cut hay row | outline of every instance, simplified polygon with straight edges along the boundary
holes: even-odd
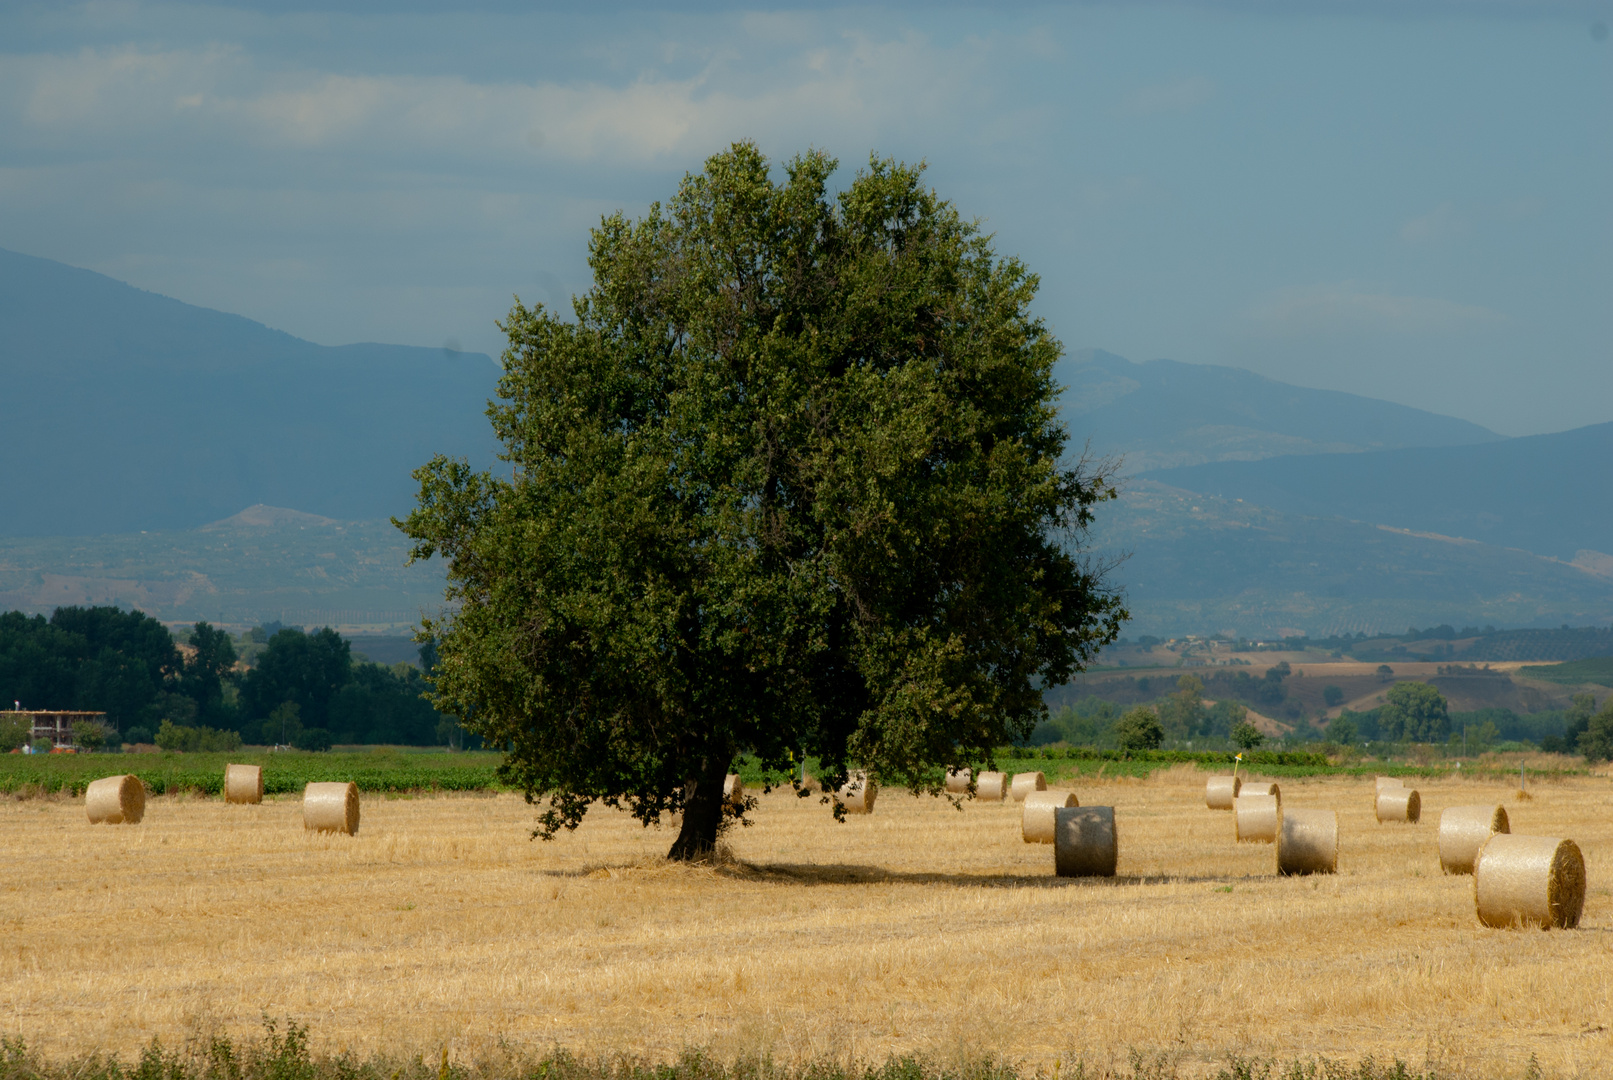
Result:
[[[1023,802],[1031,792],[1047,790],[1045,774],[1039,771],[1015,774],[1010,787],[1010,797],[1016,802]]]
[[[88,820],[93,824],[138,824],[143,817],[146,798],[144,786],[137,777],[130,775],[117,775],[93,781],[87,788],[85,803]]]
[[[90,824],[137,824],[143,819],[147,795],[144,783],[131,773],[97,779],[87,786],[85,798],[86,813]],[[359,797],[357,783],[349,782],[310,782],[304,787],[303,812],[305,829],[356,834],[359,822]],[[234,804],[261,804],[263,795],[262,769],[259,765],[227,764],[223,789],[226,802]]]
[[[1093,806],[1089,807],[1059,807],[1054,810],[1054,862],[1056,875],[1062,877],[1078,877],[1091,876],[1114,877],[1118,861],[1118,841],[1113,807]]]
[[[1509,819],[1505,807],[1484,805],[1449,807],[1441,812],[1438,834],[1438,847],[1442,870],[1448,874],[1472,874],[1480,850],[1495,833],[1510,833]]]
[[[1396,822],[1415,824],[1420,820],[1421,800],[1418,790],[1402,787],[1385,787],[1378,791],[1375,798],[1375,815],[1379,823]]]
[[[878,793],[877,783],[864,772],[854,772],[848,779],[835,793],[835,798],[838,804],[844,807],[844,813],[865,814],[872,813]]]
[[[1586,893],[1585,861],[1578,845],[1571,839],[1512,835],[1506,808],[1496,805],[1445,807],[1440,816],[1438,844],[1441,867],[1448,874],[1473,874],[1475,912],[1481,924],[1491,927],[1575,928],[1579,925]],[[1020,801],[1022,840],[1052,845],[1056,877],[1115,876],[1118,864],[1118,834],[1113,806],[1081,806],[1074,791],[1047,789],[1045,773],[1006,774],[982,773],[976,787],[987,799]],[[1234,775],[1209,778],[1205,803],[1213,809],[1230,796],[1236,842],[1273,843],[1279,876],[1338,872],[1339,820],[1335,810],[1284,808],[1278,784],[1266,781],[1244,782]],[[360,805],[356,782],[308,782],[301,801],[305,830],[355,835],[359,829]],[[86,787],[85,808],[90,823],[137,824],[143,819],[147,792],[141,780],[132,774],[100,778]],[[1420,819],[1420,793],[1382,776],[1375,785],[1375,815],[1378,821],[1416,824]],[[222,790],[229,803],[260,803],[264,792],[261,766],[227,765]],[[879,784],[867,773],[855,771],[833,795],[844,813],[871,814]],[[739,806],[745,804],[744,784],[738,774],[727,774],[724,799]],[[967,793],[970,770],[949,771],[947,789]]]
[[[1079,806],[1079,801],[1074,791],[1058,790],[1032,791],[1024,800],[1022,812],[1022,839],[1027,843],[1053,843],[1055,838],[1055,810],[1062,808]]]
[[[1514,835],[1498,832],[1488,837],[1479,852],[1474,869],[1476,914],[1482,923],[1492,927],[1575,928],[1580,922],[1586,890],[1586,875],[1583,855],[1573,840]]]
[[[1234,775],[1210,777],[1206,783],[1205,796],[1207,808],[1214,810],[1233,810],[1234,801],[1240,792],[1242,784],[1241,778]]]
[[[1235,801],[1234,811],[1235,837],[1238,842],[1276,843],[1281,817],[1281,806],[1277,796],[1269,794],[1242,794]]]

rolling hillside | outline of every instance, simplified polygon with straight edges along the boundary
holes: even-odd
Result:
[[[1123,455],[1125,473],[1219,461],[1247,461],[1283,455],[1354,453],[1403,447],[1464,446],[1498,441],[1501,437],[1475,424],[1384,401],[1338,392],[1297,387],[1234,368],[1159,360],[1139,364],[1100,350],[1083,350],[1061,362],[1056,375],[1067,388],[1061,402],[1075,444],[1087,439],[1099,455]]]
[[[0,250],[0,401],[4,401],[5,469],[0,471],[0,536],[59,536],[194,528],[262,502],[345,520],[379,518],[407,511],[414,490],[409,472],[440,452],[491,464],[494,448],[484,411],[499,372],[488,356],[388,345],[318,346],[236,316],[179,303],[95,273]]]
[[[1427,447],[1367,453],[1282,457],[1258,461],[1212,463],[1145,473],[1148,478],[1181,489],[1266,506],[1288,514],[1337,517],[1517,548],[1594,568],[1613,569],[1613,532],[1613,475],[1606,467],[1613,459],[1613,422],[1568,431],[1461,447]]]
[[[1125,633],[1163,636],[1226,631],[1251,637],[1312,636],[1404,629],[1412,625],[1581,626],[1613,622],[1613,578],[1517,549],[1424,535],[1337,518],[1288,513],[1141,480],[1133,482],[1118,502],[1098,506],[1094,550],[1110,558],[1130,554],[1111,574],[1126,590],[1133,619]]]

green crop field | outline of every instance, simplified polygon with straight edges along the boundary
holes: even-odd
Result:
[[[1525,677],[1567,685],[1592,684],[1613,687],[1613,657],[1597,657],[1552,665],[1526,666],[1519,669],[1519,674]]]
[[[478,791],[503,790],[495,775],[503,754],[487,752],[418,752],[380,748],[368,751],[315,753],[242,750],[228,753],[33,755],[0,755],[0,794],[80,794],[91,781],[103,776],[129,773],[139,777],[153,795],[187,791],[216,796],[221,792],[225,766],[229,762],[262,765],[265,794],[299,792],[308,781],[353,781],[365,792]]]

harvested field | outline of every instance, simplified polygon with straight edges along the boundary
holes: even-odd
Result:
[[[1073,1053],[1123,1062],[1130,1047],[1176,1055],[1189,1076],[1231,1056],[1390,1055],[1460,1073],[1517,1075],[1532,1052],[1547,1074],[1606,1075],[1613,1045],[1613,790],[1599,776],[1538,785],[1527,803],[1495,785],[1425,781],[1422,825],[1377,825],[1371,779],[1284,779],[1283,806],[1339,810],[1340,873],[1321,877],[1278,879],[1271,845],[1237,845],[1231,815],[1204,809],[1204,772],[1182,766],[1150,778],[1078,782],[1081,804],[1115,806],[1121,856],[1117,879],[1056,879],[1049,847],[1021,841],[1019,804],[950,804],[887,790],[872,815],[834,824],[828,808],[785,792],[762,796],[754,827],[731,834],[732,862],[714,867],[668,867],[660,858],[673,837],[596,807],[581,830],[548,844],[526,839],[534,811],[514,795],[365,798],[358,836],[305,833],[295,797],[242,807],[190,796],[152,798],[139,826],[88,826],[81,800],[50,798],[0,802],[0,848],[9,871],[0,890],[0,1028],[57,1057],[104,1049],[127,1057],[157,1034],[171,1045],[189,1030],[216,1026],[249,1037],[266,1013],[307,1023],[317,1050],[471,1052],[501,1036],[523,1045],[670,1056],[691,1045],[728,1056],[763,1051],[785,1060],[916,1052],[942,1058],[996,1053],[1035,1064]],[[1584,851],[1590,888],[1578,931],[1486,930],[1474,916],[1472,877],[1441,874],[1435,823],[1443,806],[1504,802],[1515,833],[1573,837]]]

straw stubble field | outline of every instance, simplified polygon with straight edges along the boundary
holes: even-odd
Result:
[[[1202,773],[1184,766],[1152,777],[1082,784],[1081,803],[1115,805],[1122,849],[1117,880],[1057,880],[1050,847],[1022,843],[1017,805],[951,805],[887,790],[871,816],[836,825],[823,805],[779,792],[762,798],[754,826],[731,834],[732,862],[714,867],[670,867],[660,860],[671,836],[596,807],[581,830],[548,844],[527,840],[533,812],[515,795],[364,799],[358,836],[304,834],[295,798],[244,806],[185,796],[153,798],[140,826],[88,826],[81,801],[38,799],[0,803],[0,846],[8,871],[0,897],[0,984],[9,1013],[0,1025],[51,1056],[133,1051],[156,1034],[171,1043],[199,1027],[249,1033],[264,1014],[296,1018],[325,1051],[474,1050],[488,1040],[666,1057],[688,1046],[792,1060],[915,1052],[942,1059],[993,1052],[1031,1063],[1076,1055],[1123,1062],[1132,1047],[1177,1056],[1186,1074],[1230,1056],[1394,1055],[1460,1072],[1513,1074],[1532,1052],[1549,1073],[1605,1075],[1613,1058],[1613,799],[1603,777],[1542,786],[1528,803],[1492,786],[1426,784],[1422,825],[1376,823],[1370,780],[1283,780],[1284,805],[1340,810],[1341,873],[1280,880],[1270,845],[1234,843],[1232,814],[1204,809]],[[1471,878],[1441,875],[1435,837],[1442,806],[1505,800],[1515,832],[1573,836],[1585,851],[1591,887],[1578,931],[1488,931],[1474,919]]]

